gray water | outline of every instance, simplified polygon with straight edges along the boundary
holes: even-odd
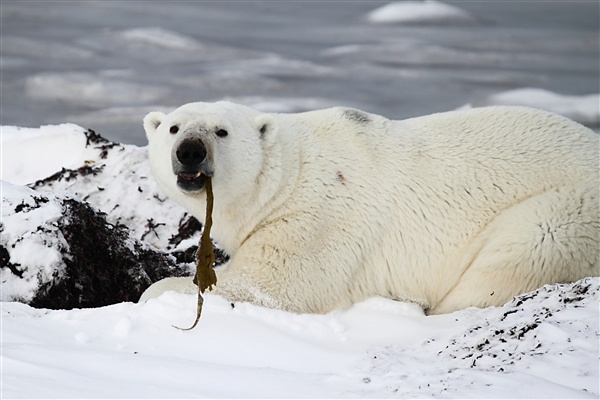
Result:
[[[33,127],[70,121],[92,129],[113,140],[135,144],[145,144],[141,120],[148,111],[158,109],[167,111],[187,102],[228,99],[269,111],[301,111],[337,105],[351,106],[397,119],[454,109],[467,104],[480,104],[491,94],[522,87],[536,87],[567,95],[599,93],[599,1],[477,1],[447,2],[472,14],[473,20],[411,25],[369,23],[365,14],[388,2],[372,1],[247,1],[243,2],[157,1],[2,1],[1,16],[2,62],[0,119],[2,124]]]

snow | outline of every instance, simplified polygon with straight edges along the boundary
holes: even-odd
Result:
[[[323,315],[299,315],[226,300],[207,293],[199,327],[186,333],[172,326],[190,326],[195,316],[196,296],[170,292],[142,304],[124,303],[94,309],[56,310],[36,309],[15,301],[1,301],[2,398],[360,398],[599,398],[598,354],[600,277],[562,285],[549,285],[514,299],[503,307],[480,309],[473,308],[441,316],[425,316],[419,307],[378,297]],[[151,177],[145,147],[92,142],[89,130],[70,124],[34,128],[2,127],[2,243],[13,243],[17,252],[11,251],[11,262],[36,263],[41,269],[52,272],[53,254],[61,239],[47,243],[48,236],[19,245],[14,238],[42,224],[50,231],[60,212],[55,201],[74,195],[108,214],[106,219],[129,226],[132,236],[163,250],[185,213],[161,193]],[[2,271],[2,299],[25,299],[35,281],[10,280]],[[93,168],[95,174],[34,185],[35,191],[23,186],[65,168],[73,171],[83,166]],[[154,234],[148,234],[147,219],[161,223]],[[10,213],[19,204],[32,209],[26,213]],[[179,245],[186,247],[198,239],[188,239]],[[37,207],[35,198],[49,198]]]
[[[1,301],[8,299],[27,302],[32,300],[38,288],[53,279],[54,274],[63,274],[63,267],[60,249],[65,247],[64,237],[59,232],[54,223],[60,218],[62,209],[56,202],[56,198],[61,196],[42,197],[31,189],[2,182],[2,228],[0,232],[0,242],[3,246],[11,248],[10,255],[10,262],[17,265],[28,265],[19,278],[7,268],[0,268],[0,282],[2,282]],[[12,212],[13,208],[8,204],[18,204],[29,211],[18,213]]]
[[[415,306],[380,298],[373,298],[345,310],[322,315],[299,315],[238,303],[233,306],[224,299],[207,294],[200,326],[195,331],[183,332],[171,327],[187,325],[194,319],[196,297],[169,292],[144,304],[123,303],[97,309],[62,311],[37,310],[19,303],[2,303],[3,396],[7,398],[307,398],[429,398],[433,397],[470,398],[498,397],[517,398],[598,398],[598,277],[578,282],[589,290],[585,299],[571,303],[561,303],[575,285],[547,286],[517,307],[516,301],[500,308],[470,309],[442,316],[426,316]],[[509,334],[510,328],[520,332],[535,322],[539,325],[521,336]],[[552,310],[552,316],[542,316],[539,310]],[[470,356],[479,347],[481,358]],[[496,330],[504,330],[505,334],[495,335]]]
[[[135,238],[143,239],[156,248],[166,248],[171,233],[176,232],[180,220],[186,215],[185,211],[173,202],[165,201],[166,195],[159,189],[152,176],[147,158],[146,148],[132,145],[117,145],[112,149],[104,149],[103,145],[88,144],[84,128],[71,124],[65,124],[54,126],[43,126],[38,129],[13,127],[6,126],[2,127],[2,181],[21,185],[33,183],[65,168],[71,171],[86,165],[94,173],[75,179],[65,179],[55,182],[51,186],[41,185],[40,189],[70,193],[86,201],[96,208],[108,214],[108,222],[115,224],[126,224]],[[155,234],[143,236],[148,232],[147,224],[150,219],[154,220],[158,226]]]
[[[367,21],[374,23],[392,23],[411,24],[434,23],[443,23],[470,22],[474,21],[473,17],[468,13],[455,6],[432,0],[426,0],[424,1],[409,1],[393,2],[378,8],[367,14]]]
[[[83,134],[84,129],[74,124],[63,124],[61,125],[43,126],[39,128],[24,128],[8,126],[0,127],[3,147],[1,164],[2,168],[2,180],[15,184],[24,185],[46,177],[62,168],[77,168],[83,165],[85,160],[91,159],[91,151],[84,148],[86,140]]]
[[[483,100],[478,104],[485,105],[519,105],[540,108],[560,114],[583,124],[596,127],[600,126],[600,94],[592,94],[580,96],[564,95],[538,88],[520,88],[495,94]]]
[[[128,76],[115,76],[114,71],[104,71],[97,74],[79,72],[57,73],[42,73],[28,77],[25,86],[27,96],[31,99],[36,100],[54,101],[87,106],[89,107],[101,104],[122,105],[138,102],[154,102],[163,98],[167,92],[159,87],[154,87],[148,84],[137,84],[128,82]]]
[[[122,37],[128,40],[143,42],[154,46],[178,50],[186,50],[202,48],[202,46],[199,42],[187,36],[158,27],[149,27],[147,28],[138,28],[124,31],[121,33]]]
[[[127,225],[131,239],[140,241],[156,249],[169,250],[185,249],[190,246],[190,240],[177,246],[169,243],[171,236],[177,232],[179,224],[188,214],[173,202],[165,202],[166,197],[152,178],[145,148],[106,142],[94,142],[94,133],[71,123],[54,126],[44,126],[37,129],[2,126],[2,205],[0,237],[0,244],[10,250],[10,262],[25,272],[18,277],[7,268],[0,269],[0,279],[2,283],[0,301],[31,301],[40,287],[64,276],[65,260],[69,255],[64,253],[68,248],[57,222],[65,211],[63,201],[70,198],[84,200],[96,209],[107,214],[107,221],[115,226]],[[63,174],[61,178],[48,181],[43,179],[56,173]],[[36,190],[31,190],[25,183]]]

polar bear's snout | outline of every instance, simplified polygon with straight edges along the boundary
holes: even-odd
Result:
[[[184,168],[192,170],[199,170],[201,164],[204,160],[207,154],[206,148],[204,144],[199,140],[195,140],[185,139],[176,150],[176,155],[177,159],[181,164]]]
[[[174,149],[172,156],[172,166],[174,174],[177,176],[177,185],[183,192],[195,192],[200,191],[205,187],[206,177],[212,176],[213,172],[209,160],[207,148],[203,141],[199,139],[192,139],[186,138],[179,143]]]

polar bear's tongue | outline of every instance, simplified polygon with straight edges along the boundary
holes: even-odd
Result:
[[[200,318],[203,304],[203,299],[202,294],[207,288],[212,291],[212,286],[217,284],[217,279],[216,274],[212,266],[215,261],[215,257],[212,244],[210,237],[210,230],[212,226],[212,214],[214,199],[213,195],[211,178],[206,176],[207,205],[204,230],[201,237],[198,249],[196,253],[196,274],[193,282],[198,286],[198,299],[196,320],[191,327],[186,329],[177,328],[183,330],[191,330],[196,326]]]

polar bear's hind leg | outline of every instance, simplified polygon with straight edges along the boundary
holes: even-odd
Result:
[[[454,288],[436,305],[431,310],[430,314],[441,314],[472,306],[482,307],[503,305],[514,296],[539,288],[545,284],[574,281],[583,277],[600,275],[599,255],[600,249],[600,208],[597,183],[583,187],[554,189],[529,198],[502,212],[486,227],[472,243],[464,272]]]

